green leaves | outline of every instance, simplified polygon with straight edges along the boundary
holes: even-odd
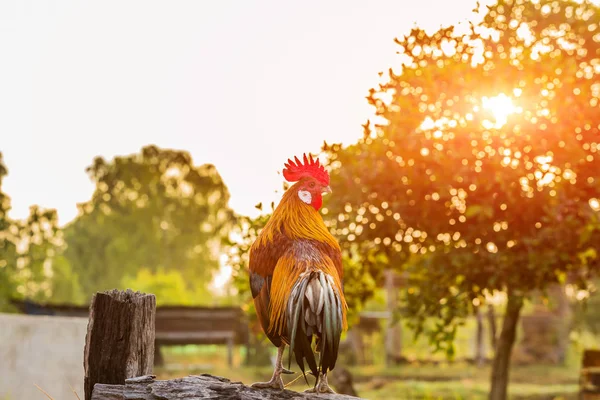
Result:
[[[493,217],[494,215],[494,211],[492,207],[479,205],[470,205],[472,206],[468,206],[466,211],[464,215],[468,218],[474,217],[481,216],[488,219]]]
[[[175,270],[167,271],[161,270],[153,272],[146,268],[140,268],[135,276],[125,276],[122,283],[123,287],[131,288],[146,293],[151,293],[155,295],[157,300],[157,305],[192,305],[197,304],[199,300],[209,298],[210,294],[207,285],[197,285],[191,288],[189,286],[181,272]]]
[[[52,268],[53,260],[56,255],[56,247],[61,243],[61,236],[57,226],[57,216],[55,210],[46,210],[36,206],[31,206],[29,216],[24,220],[10,220],[7,214],[10,209],[10,198],[2,192],[2,178],[9,172],[2,162],[2,156],[0,152],[0,311],[11,310],[10,299],[17,298],[27,298],[40,301],[48,298],[52,293],[51,277],[53,277]]]
[[[206,286],[219,265],[218,257],[223,243],[236,219],[228,205],[229,193],[215,167],[211,165],[196,166],[187,152],[163,149],[153,146],[146,146],[137,154],[117,157],[111,162],[97,157],[87,171],[97,187],[90,201],[80,205],[80,216],[65,229],[66,250],[64,255],[80,279],[83,292],[88,297],[98,290],[120,287],[133,283],[146,287],[155,279],[168,279],[172,284],[171,291],[184,290],[199,294],[193,298],[194,303],[211,302]],[[183,289],[177,279],[183,279],[185,284]],[[139,275],[141,270],[146,271],[148,275]]]

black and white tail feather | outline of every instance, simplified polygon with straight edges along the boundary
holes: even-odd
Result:
[[[291,365],[291,356],[292,350],[307,383],[304,361],[305,359],[313,375],[318,378],[319,373],[325,374],[334,368],[336,363],[343,321],[341,296],[336,291],[333,278],[322,271],[314,270],[302,274],[293,288],[287,304],[287,326],[290,350],[288,369]],[[320,353],[318,367],[312,347],[313,336],[316,337],[315,344],[316,351]]]

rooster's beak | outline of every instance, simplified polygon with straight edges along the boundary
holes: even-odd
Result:
[[[324,186],[322,193],[325,194],[329,194],[327,193],[331,194],[332,192],[331,188],[329,187],[331,186],[326,186],[325,188]]]

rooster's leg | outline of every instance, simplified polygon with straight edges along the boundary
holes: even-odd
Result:
[[[319,373],[319,377],[316,383],[314,388],[306,390],[305,391],[305,392],[310,393],[336,393],[328,386],[327,375],[325,374]]]
[[[258,382],[251,385],[252,387],[257,388],[273,388],[283,390],[284,386],[281,376],[282,373],[289,373],[291,372],[283,368],[282,364],[282,360],[285,347],[285,344],[282,344],[278,349],[277,357],[274,371],[273,375],[270,381],[266,382]]]
[[[328,386],[327,375],[325,374],[321,374],[320,377],[319,381],[317,385],[317,392],[320,393],[336,393]]]

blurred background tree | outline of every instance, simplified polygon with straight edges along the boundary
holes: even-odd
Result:
[[[202,285],[202,289],[192,288],[191,290],[185,279],[179,271],[165,271],[161,270],[153,272],[146,268],[140,268],[135,276],[128,276],[124,277],[121,284],[126,288],[134,288],[144,293],[151,293],[155,295],[157,300],[157,305],[189,305],[196,304],[204,298],[198,298],[198,293],[205,294],[204,291],[208,289]]]
[[[15,291],[16,287],[14,272],[16,265],[16,247],[14,243],[11,239],[15,233],[12,229],[12,224],[7,215],[10,208],[10,199],[2,190],[2,181],[8,172],[6,167],[3,162],[2,153],[0,153],[0,310],[4,310],[8,309],[8,300],[11,294]]]
[[[53,262],[62,243],[62,236],[58,224],[57,211],[52,209],[46,210],[36,206],[31,206],[28,218],[22,221],[15,221],[13,226],[17,234],[15,241],[17,248],[16,270],[14,276],[17,282],[15,298],[25,298],[36,301],[45,301],[53,295],[52,282],[54,278]]]
[[[592,2],[550,1],[529,2],[507,0],[489,7],[480,20],[443,29],[431,35],[417,28],[397,41],[401,64],[389,70],[387,82],[372,90],[367,100],[376,108],[377,124],[366,123],[364,138],[353,146],[325,145],[333,169],[332,184],[337,193],[330,207],[330,224],[346,246],[359,246],[386,255],[392,268],[407,269],[413,283],[408,290],[408,313],[420,330],[429,315],[441,319],[428,330],[433,340],[452,355],[453,334],[473,303],[479,304],[496,291],[508,292],[506,313],[493,365],[491,399],[506,399],[509,360],[524,297],[551,284],[571,282],[584,288],[595,270],[600,184],[599,130],[600,14]],[[412,254],[423,256],[406,264]],[[380,268],[365,258],[364,265]]]
[[[52,262],[61,243],[61,236],[57,224],[57,215],[55,210],[45,210],[37,206],[32,206],[28,218],[22,221],[12,220],[6,215],[10,209],[10,198],[2,192],[2,179],[8,172],[0,154],[0,311],[9,311],[13,309],[10,303],[10,299],[21,299],[26,298],[42,302],[52,295],[52,285],[53,273]]]
[[[80,215],[65,228],[65,258],[78,278],[87,301],[95,291],[130,285],[136,288],[151,288],[177,295],[172,299],[162,299],[167,302],[203,303],[211,301],[208,286],[214,272],[219,268],[219,256],[223,251],[222,243],[236,219],[228,205],[229,193],[216,168],[210,164],[195,166],[188,152],[162,149],[155,146],[146,146],[140,153],[116,158],[109,162],[98,156],[87,170],[96,188],[91,200],[79,205]]]

